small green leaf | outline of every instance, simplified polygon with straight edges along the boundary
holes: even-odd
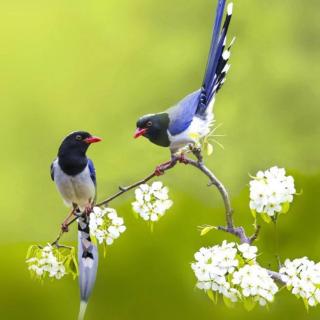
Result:
[[[238,267],[240,268],[244,266],[245,265],[245,261],[239,253],[238,255],[237,253],[236,258],[239,262]]]
[[[206,145],[206,151],[208,156],[210,156],[213,152],[213,148],[212,144],[208,143]]]
[[[285,202],[287,203],[282,204],[282,208],[281,213],[285,214],[289,211],[290,207],[290,203],[289,202]]]
[[[252,311],[254,308],[256,304],[256,300],[255,302],[252,298],[247,298],[243,300],[244,304],[244,308],[248,311]]]
[[[234,302],[233,302],[228,298],[224,296],[223,295],[223,300],[225,304],[228,308],[234,308],[235,304]]]
[[[261,216],[263,220],[267,223],[269,223],[273,220],[272,219],[269,215],[265,213],[261,213]]]
[[[138,213],[132,210],[133,214],[136,219],[139,219],[139,217]]]
[[[213,226],[206,226],[208,227],[204,227],[201,231],[200,235],[203,236],[205,235],[212,230],[216,228]]]
[[[216,303],[216,300],[212,291],[210,290],[206,291],[206,292],[210,300],[214,303]]]
[[[27,251],[26,260],[27,260],[31,257],[32,257],[36,256],[36,252],[39,248],[39,247],[35,245],[31,245],[31,247],[30,245]]]
[[[96,246],[98,246],[98,243],[96,237],[94,235],[90,234],[90,238],[92,243]]]
[[[308,300],[307,299],[303,299],[304,304],[307,311],[308,312],[309,311],[309,307]]]
[[[107,245],[104,241],[103,244],[103,251],[104,259],[106,257],[107,251]]]

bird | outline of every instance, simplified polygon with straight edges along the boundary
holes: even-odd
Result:
[[[226,4],[226,0],[218,0],[214,25],[210,49],[206,69],[201,88],[188,95],[172,107],[163,112],[144,115],[137,120],[134,136],[136,138],[143,136],[156,145],[163,147],[169,147],[171,154],[171,161],[165,163],[157,167],[156,173],[163,174],[164,168],[168,165],[172,164],[179,151],[188,146],[194,146],[206,136],[209,134],[214,121],[213,108],[216,95],[223,85],[230,67],[228,63],[230,56],[230,50],[235,40],[234,37],[227,48],[226,45],[226,38],[232,15],[233,7],[233,3],[228,4],[225,20],[222,26],[222,22]],[[182,152],[178,157],[180,162],[184,162],[184,154]]]
[[[62,229],[64,232],[68,231],[68,221],[74,215],[78,215],[78,252],[79,274],[80,298],[81,296],[79,319],[83,319],[89,297],[94,286],[96,277],[98,262],[98,251],[96,246],[91,242],[89,226],[89,215],[96,201],[96,172],[93,162],[86,155],[87,150],[92,143],[101,142],[101,138],[93,136],[89,133],[85,131],[77,131],[71,133],[64,138],[59,148],[57,157],[52,163],[50,169],[51,178],[55,183],[60,193],[65,204],[71,208],[71,212],[62,224]]]

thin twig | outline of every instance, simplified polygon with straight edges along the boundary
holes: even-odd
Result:
[[[243,227],[235,227],[233,220],[233,211],[227,190],[221,181],[205,166],[200,149],[192,149],[192,153],[197,157],[197,161],[185,157],[180,161],[185,164],[190,165],[198,169],[208,177],[210,181],[209,186],[214,185],[218,189],[223,201],[225,209],[226,226],[218,226],[217,229],[231,234],[239,238],[240,242],[251,244],[257,239],[260,231],[260,226],[258,225],[253,235],[249,237],[247,236]],[[156,172],[153,172],[143,179],[125,187],[119,187],[119,191],[106,199],[96,204],[96,206],[107,206],[112,201],[129,191],[147,182],[157,176]],[[161,168],[163,173],[173,168],[178,162],[179,158],[174,158]],[[276,281],[284,285],[285,285],[279,273],[269,270],[267,270],[270,276]],[[59,246],[59,241],[65,231],[61,230],[55,241],[52,242],[52,245]],[[75,222],[82,215],[78,215],[66,225],[69,226]]]
[[[131,185],[125,187],[121,187],[120,185],[119,189],[120,191],[99,203],[96,204],[96,206],[105,206],[109,204],[112,201],[123,194],[137,187],[142,184],[146,183],[147,182],[156,176],[155,172],[152,173],[145,178]]]

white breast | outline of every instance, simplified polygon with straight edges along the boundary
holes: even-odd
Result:
[[[82,210],[95,199],[95,186],[91,178],[90,173],[88,166],[80,173],[74,176],[70,176],[64,173],[58,164],[58,159],[54,161],[54,180],[56,184],[58,189],[62,196],[64,201],[67,206],[72,206],[73,203],[77,204],[81,210]]]

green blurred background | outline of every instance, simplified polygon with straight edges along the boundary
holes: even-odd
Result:
[[[63,137],[72,130],[84,129],[104,138],[104,142],[91,148],[89,154],[94,159],[98,175],[100,199],[115,192],[119,184],[125,185],[146,175],[159,163],[169,157],[168,151],[157,147],[142,139],[135,142],[132,137],[137,117],[142,114],[163,110],[200,86],[208,52],[216,0],[166,0],[160,1],[134,0],[51,1],[29,0],[12,0],[0,2],[0,57],[1,153],[0,314],[1,319],[75,319],[78,311],[78,283],[68,278],[42,285],[30,279],[24,261],[27,246],[34,243],[46,243],[54,238],[67,211],[49,176],[49,166]],[[216,133],[227,135],[219,139],[226,149],[215,148],[214,155],[207,159],[207,163],[230,190],[235,210],[235,221],[252,231],[252,221],[248,208],[248,174],[275,165],[284,166],[295,177],[297,189],[303,189],[303,194],[296,198],[290,213],[279,220],[280,256],[293,258],[307,255],[316,261],[320,261],[319,212],[320,177],[319,126],[320,81],[319,0],[252,1],[242,0],[235,3],[231,33],[237,36],[228,80],[216,102],[216,120],[223,124]],[[269,311],[259,308],[248,314],[241,306],[231,310],[220,304],[214,306],[203,293],[194,289],[195,279],[190,267],[194,252],[202,246],[219,243],[226,235],[213,232],[204,237],[199,236],[197,225],[223,223],[223,207],[217,191],[206,187],[206,180],[195,170],[181,165],[162,178],[170,188],[175,205],[156,226],[153,234],[144,222],[133,217],[130,206],[133,195],[127,195],[111,203],[125,219],[128,230],[110,249],[106,259],[101,259],[96,287],[88,308],[87,319],[270,319],[320,319],[320,307],[306,312],[302,303],[284,290],[280,293]],[[265,225],[258,243],[262,254],[260,262],[275,269],[273,226]],[[64,238],[67,243],[74,242],[77,233],[74,229]]]

